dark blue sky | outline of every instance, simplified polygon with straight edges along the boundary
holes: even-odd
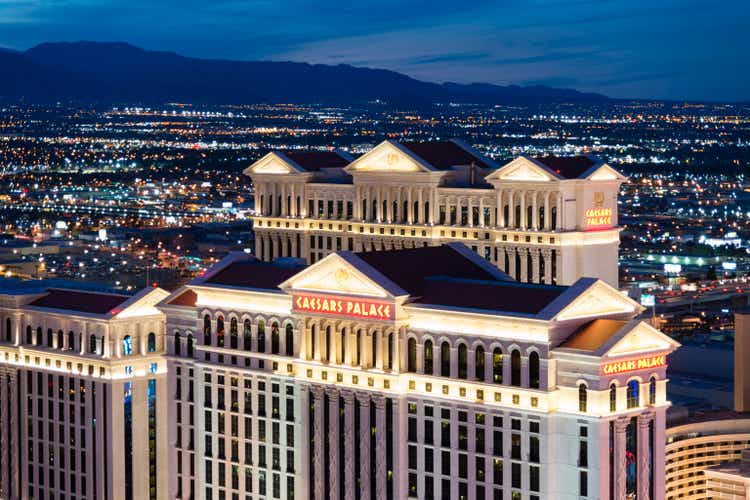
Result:
[[[23,50],[43,41],[125,41],[145,48],[174,51],[189,56],[240,59],[289,60],[335,64],[341,63],[393,69],[424,80],[441,81],[540,84],[601,92],[614,97],[666,98],[704,100],[750,100],[750,0],[653,0],[649,1],[563,0],[458,0],[354,2],[327,0],[308,1],[251,0],[0,0],[0,46]]]

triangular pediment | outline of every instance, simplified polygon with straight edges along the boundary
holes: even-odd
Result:
[[[347,259],[347,255],[331,254],[317,263],[310,266],[280,285],[281,289],[288,293],[297,292],[308,292],[338,295],[348,295],[378,298],[393,298],[398,292],[393,283],[382,276],[369,274],[367,269],[359,269],[356,264],[356,259]]]
[[[387,173],[388,172],[400,173],[409,172],[427,172],[434,169],[408,150],[395,142],[389,141],[384,141],[368,152],[347,166],[345,170],[350,173],[379,172]]]
[[[516,182],[520,181],[525,182],[547,182],[557,180],[544,166],[527,157],[521,156],[503,166],[493,172],[486,177],[487,181],[494,180],[502,181],[506,180]]]
[[[160,288],[146,288],[121,305],[115,312],[114,317],[119,319],[136,317],[151,316],[162,312],[155,307],[164,299],[171,294],[167,291]]]
[[[244,175],[261,174],[277,174],[281,175],[288,174],[292,174],[304,172],[305,171],[281,154],[274,152],[270,152],[244,170]]]
[[[679,347],[678,343],[666,335],[660,332],[645,322],[641,321],[636,324],[620,338],[613,343],[606,351],[603,355],[608,358],[626,356],[633,356],[648,353],[662,352],[666,351],[670,352]]]
[[[617,315],[633,315],[642,309],[639,304],[612,287],[601,281],[597,281],[584,290],[554,316],[554,320],[561,321],[574,320],[588,318],[605,317]]]
[[[586,175],[586,179],[593,181],[624,181],[628,179],[615,169],[611,167],[607,164],[602,164],[587,176]]]

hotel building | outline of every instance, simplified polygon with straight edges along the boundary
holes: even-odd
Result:
[[[451,242],[461,242],[520,282],[572,285],[579,277],[595,277],[617,287],[619,234],[617,196],[624,176],[605,163],[588,156],[531,158],[523,155],[502,166],[459,141],[413,143],[384,141],[356,160],[344,152],[270,152],[244,171],[252,180],[255,193],[254,229],[256,238],[255,254],[265,262],[280,257],[301,257],[311,264],[338,250],[365,251],[433,246]]]
[[[164,356],[164,314],[154,306],[169,294],[158,288],[146,289],[134,295],[122,295],[78,289],[47,288],[42,282],[9,282],[0,291],[0,499],[132,499],[167,498],[166,488],[168,465],[167,365]]]
[[[239,499],[500,499],[664,499],[664,460],[667,356],[678,344],[636,318],[642,307],[601,280],[582,277],[569,286],[518,283],[461,243],[391,251],[333,252],[307,267],[294,258],[263,262],[245,254],[232,254],[202,276],[161,301],[158,307],[165,315],[168,374],[166,397],[168,421],[165,483],[158,483],[158,498]]]

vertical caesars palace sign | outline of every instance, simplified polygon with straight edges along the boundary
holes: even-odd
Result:
[[[594,192],[594,206],[586,209],[584,213],[584,225],[586,230],[608,229],[612,227],[613,223],[613,212],[612,208],[604,207],[604,192]]]

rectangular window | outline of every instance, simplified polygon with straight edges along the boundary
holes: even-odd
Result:
[[[579,496],[584,496],[582,497],[588,496],[588,476],[587,471],[583,470],[579,472]]]

